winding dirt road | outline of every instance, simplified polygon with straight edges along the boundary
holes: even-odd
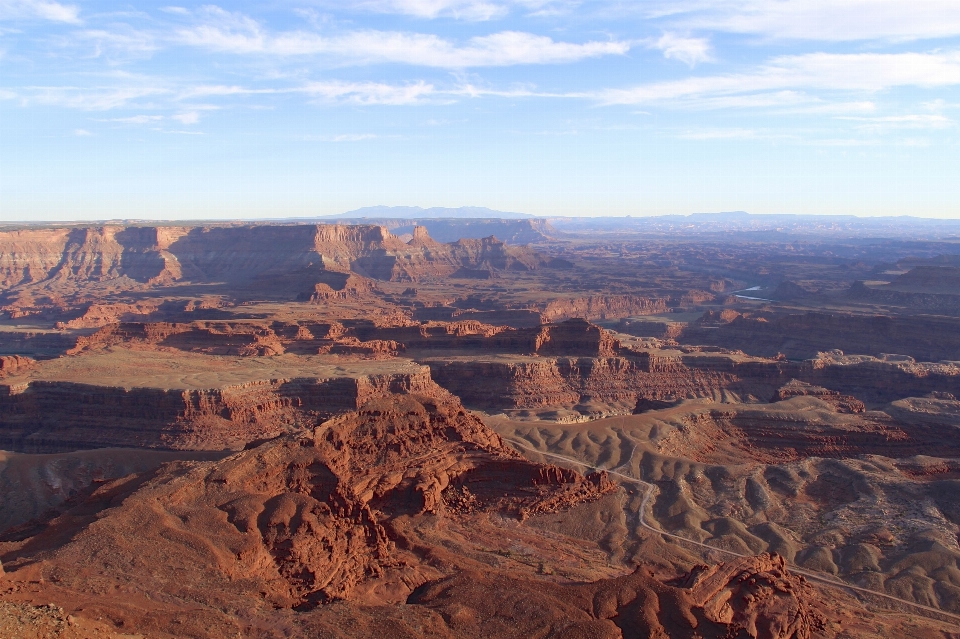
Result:
[[[646,519],[647,506],[653,494],[654,486],[649,483],[610,469],[594,466],[573,458],[543,451],[513,439],[506,439],[509,443],[519,448],[528,450],[544,456],[561,460],[587,468],[594,471],[602,471],[630,483],[645,487],[645,493],[641,503],[639,521],[642,527],[654,533],[713,551],[741,558],[749,557],[737,552],[716,547],[655,528]],[[791,571],[828,586],[844,589],[888,600],[930,613],[960,623],[960,615],[954,614],[896,597],[886,593],[860,587],[829,577],[824,574],[811,571],[790,564]]]

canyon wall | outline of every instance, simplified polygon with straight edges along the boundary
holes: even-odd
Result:
[[[699,323],[686,327],[677,338],[681,343],[708,344],[743,350],[753,355],[770,356],[782,353],[792,358],[815,358],[818,352],[839,349],[845,352],[873,355],[892,353],[910,356],[924,361],[960,360],[960,320],[951,317],[923,316],[902,317],[851,315],[816,312],[770,317],[743,317],[733,313],[732,321],[711,321],[706,325]]]
[[[423,227],[416,227],[409,245],[380,225],[266,225],[170,227],[132,227],[114,226],[27,230],[0,232],[0,290],[43,282],[60,287],[122,279],[126,290],[181,281],[200,283],[233,283],[258,280],[261,284],[302,281],[312,287],[324,271],[353,272],[373,279],[416,282],[426,277],[449,277],[464,268],[468,271],[531,270],[548,265],[552,262],[525,248],[508,246],[492,236],[479,239],[463,239],[447,244],[433,241]]]
[[[372,398],[394,393],[418,393],[444,398],[447,394],[432,382],[428,369],[423,367],[417,372],[333,378],[302,378],[263,380],[208,389],[125,388],[59,381],[33,381],[17,384],[0,384],[0,449],[28,452],[46,452],[106,447],[128,447],[203,450],[238,449],[251,441],[277,436],[289,426],[310,426],[333,415],[353,410]]]

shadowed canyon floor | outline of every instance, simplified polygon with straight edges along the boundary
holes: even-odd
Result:
[[[468,239],[439,243],[418,225],[248,225],[25,228],[0,231],[0,449],[0,635],[29,637],[744,637],[748,638],[960,637],[960,329],[959,248],[950,238],[896,240],[820,233],[790,237],[731,231],[582,232],[511,221],[509,241],[470,238],[465,223],[447,219],[437,226],[451,240],[461,224]]]

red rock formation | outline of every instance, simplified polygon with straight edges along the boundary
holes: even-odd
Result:
[[[866,409],[863,402],[854,397],[796,380],[792,380],[779,389],[771,401],[780,401],[794,397],[803,396],[812,396],[827,402],[833,406],[839,413],[862,413]]]
[[[758,639],[810,639],[826,629],[825,619],[812,603],[811,591],[805,587],[803,578],[789,573],[784,558],[778,555],[765,554],[713,566],[697,566],[683,582],[696,606],[702,608],[705,617],[710,621],[726,627],[729,636],[745,636]]]
[[[331,415],[353,410],[372,398],[395,393],[425,393],[445,398],[448,394],[431,381],[428,368],[419,366],[417,372],[319,378],[272,379],[198,390],[147,388],[120,388],[68,382],[30,381],[19,384],[0,384],[0,449],[40,452],[106,447],[129,447],[204,450],[237,449],[254,440],[277,436],[290,426],[310,426]]]
[[[34,367],[36,363],[33,359],[16,355],[10,356],[0,356],[0,379],[13,375],[19,374],[27,371]]]
[[[743,317],[729,309],[721,314],[710,310],[695,325],[688,328],[677,339],[683,343],[694,344],[709,344],[744,350],[752,355],[771,356],[781,352],[792,358],[814,358],[818,352],[836,349],[851,353],[878,355],[882,353],[897,353],[931,361],[946,359],[960,359],[960,321],[954,318],[930,316],[895,317],[837,314],[815,312],[767,317]],[[708,325],[715,328],[699,328]]]
[[[129,304],[124,303],[106,304],[90,304],[82,311],[80,316],[70,320],[55,323],[58,329],[98,328],[115,322],[132,319],[136,316],[150,315],[158,310],[159,303],[148,302]]]
[[[584,584],[564,585],[514,576],[469,571],[427,585],[410,598],[410,603],[439,611],[460,637],[596,637],[601,638],[646,637],[680,639],[739,637],[746,639],[807,639],[838,636],[829,628],[822,610],[828,607],[826,599],[797,576],[790,574],[779,556],[763,555],[713,567],[701,566],[674,585],[668,585],[639,570],[627,576]]]
[[[402,592],[381,594],[381,599],[400,601],[426,580],[424,574],[438,574],[418,541],[405,538],[405,522],[432,513],[438,516],[448,512],[448,497],[467,486],[477,489],[473,512],[520,518],[593,500],[615,488],[604,476],[585,478],[568,470],[539,466],[523,459],[453,399],[409,395],[370,400],[359,411],[330,420],[313,430],[268,442],[217,462],[194,464],[187,473],[183,467],[169,466],[87,527],[61,548],[51,548],[41,570],[55,572],[58,589],[94,595],[105,592],[98,584],[127,582],[129,562],[153,567],[138,575],[138,589],[159,593],[205,615],[216,609],[234,610],[265,606],[310,608],[325,601],[354,598],[358,585],[391,574],[403,580]],[[29,569],[29,557],[44,541],[18,554],[27,564],[13,560],[14,567]],[[119,490],[125,479],[103,487],[89,499],[94,502],[110,490]],[[76,521],[69,512],[51,525],[70,525]],[[97,605],[112,605],[108,596]]]
[[[635,315],[649,315],[668,312],[667,301],[663,299],[632,295],[593,295],[595,296],[564,299],[562,298],[549,303],[541,311],[543,323],[558,322],[566,319],[577,318],[583,318],[588,320],[627,317]]]
[[[382,359],[395,357],[406,349],[404,345],[392,340],[379,340],[361,341],[354,337],[348,337],[339,340],[332,344],[323,346],[318,349],[318,354],[353,355],[371,359]]]
[[[95,228],[49,229],[0,232],[0,286],[5,288],[22,284],[38,283],[44,280],[75,281],[99,281],[124,277],[143,284],[157,284],[180,278],[179,266],[176,259],[166,249],[180,231],[172,228],[128,227],[108,226]]]

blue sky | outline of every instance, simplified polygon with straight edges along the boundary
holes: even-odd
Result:
[[[367,205],[480,206],[545,215],[650,215],[735,210],[755,212],[960,217],[960,7],[955,0],[694,0],[629,2],[610,0],[314,0],[190,4],[0,0],[0,220],[30,220],[273,217],[333,214]]]

